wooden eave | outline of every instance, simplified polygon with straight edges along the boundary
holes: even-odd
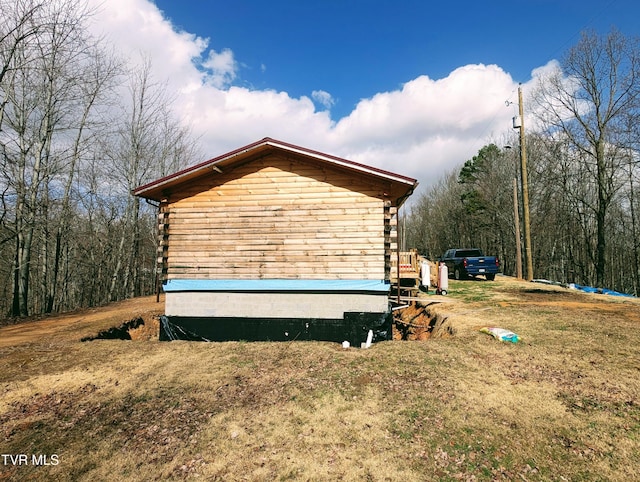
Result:
[[[399,207],[413,192],[419,183],[415,179],[337,157],[272,139],[267,137],[261,140],[217,157],[164,177],[134,189],[132,194],[143,198],[160,202],[167,194],[175,191],[179,186],[196,178],[215,172],[223,172],[233,166],[249,162],[273,152],[294,154],[312,161],[323,162],[338,168],[353,172],[352,173],[384,182],[390,187],[389,192],[385,193],[395,206]]]

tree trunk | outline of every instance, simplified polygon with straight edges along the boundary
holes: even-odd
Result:
[[[629,195],[632,235],[631,237],[633,245],[633,279],[634,293],[637,297],[640,293],[640,258],[639,253],[640,245],[640,241],[638,237],[637,224],[637,218],[635,204],[635,198],[633,176],[633,170],[630,164],[629,171]]]
[[[609,202],[609,197],[607,191],[607,172],[605,164],[605,159],[604,142],[600,139],[596,144],[597,184],[598,182],[598,197],[596,219],[597,240],[596,251],[596,287],[605,287],[606,246],[607,241],[606,234],[606,218]],[[604,129],[602,127],[600,131],[602,133]]]

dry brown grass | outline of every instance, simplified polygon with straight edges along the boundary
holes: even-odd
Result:
[[[0,328],[1,454],[58,454],[58,466],[16,466],[0,463],[0,480],[175,480],[191,478],[206,480],[403,480],[640,480],[640,301],[582,294],[554,287],[500,279],[494,283],[477,281],[451,282],[448,302],[428,307],[451,327],[455,335],[423,341],[378,343],[368,350],[342,349],[338,344],[315,342],[263,343],[158,342],[145,335],[138,341],[99,340],[82,343],[81,338],[140,315],[147,320],[158,307],[147,300],[133,300],[109,309]],[[512,329],[524,338],[518,345],[498,343],[477,330],[486,324]]]

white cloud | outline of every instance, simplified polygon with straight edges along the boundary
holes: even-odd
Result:
[[[212,49],[209,53],[207,60],[202,62],[202,66],[207,70],[206,82],[216,88],[221,89],[230,86],[233,81],[236,77],[237,65],[232,50],[226,49],[219,53]]]
[[[158,8],[147,0],[90,0],[96,10],[91,28],[95,34],[104,38],[120,55],[136,62],[142,55],[152,59],[155,76],[159,79],[168,80],[170,88],[178,92],[201,83],[201,73],[194,67],[193,60],[199,58],[207,47],[208,41],[196,35],[182,31],[178,32],[162,15]]]
[[[584,116],[588,114],[593,107],[576,93],[582,89],[579,79],[564,74],[558,61],[553,60],[531,72],[536,85],[534,97],[538,99],[538,103],[530,105],[528,111],[537,113],[528,120],[527,118],[529,129],[548,129],[550,125],[557,125],[560,119],[567,120],[575,117],[577,112]]]
[[[543,78],[555,73],[560,67],[560,63],[556,60],[551,60],[546,64],[537,68],[533,69],[531,74],[533,78]]]
[[[335,137],[345,140],[344,147],[352,159],[362,162],[372,162],[383,168],[415,177],[427,185],[444,172],[472,157],[489,139],[498,137],[509,128],[510,114],[505,108],[505,101],[515,87],[513,80],[498,66],[468,65],[457,69],[444,79],[433,80],[426,76],[422,76],[406,83],[399,90],[377,94],[370,99],[362,100],[351,114],[338,122],[333,133]]]
[[[380,93],[360,101],[350,114],[335,123],[327,110],[317,110],[313,101],[328,110],[333,103],[332,95],[322,90],[313,91],[310,97],[292,98],[288,93],[233,86],[238,67],[232,50],[209,51],[207,39],[175,29],[162,15],[155,5],[145,0],[113,0],[101,4],[96,26],[107,34],[115,46],[125,52],[144,52],[151,57],[157,80],[168,79],[168,86],[178,97],[176,104],[177,113],[190,123],[196,137],[201,139],[203,153],[212,157],[267,136],[418,178],[422,186],[431,184],[443,173],[471,158],[484,144],[510,131],[512,111],[505,108],[505,100],[513,98],[517,85],[505,71],[494,65],[469,65],[458,68],[441,80],[423,76],[410,80],[397,90]]]
[[[181,101],[182,114],[189,119],[197,135],[202,136],[205,152],[210,153],[211,157],[265,137],[271,137],[309,147],[323,147],[318,144],[318,139],[324,139],[331,130],[331,120],[327,112],[316,112],[313,102],[308,98],[293,99],[287,93],[270,90],[252,90],[242,87],[230,87],[227,91],[204,86]]]
[[[322,106],[326,109],[330,109],[334,104],[335,102],[331,95],[327,92],[322,90],[314,90],[312,93],[312,99]]]

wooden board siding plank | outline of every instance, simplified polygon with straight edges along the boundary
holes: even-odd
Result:
[[[207,242],[194,242],[188,241],[180,243],[172,243],[169,250],[169,255],[174,256],[183,251],[198,251],[206,248],[208,252],[216,253],[231,250],[235,251],[247,249],[254,249],[258,248],[266,251],[269,250],[285,252],[300,250],[308,251],[313,250],[322,252],[327,251],[336,250],[353,252],[355,250],[369,250],[374,249],[377,245],[380,249],[384,249],[383,243],[378,242],[355,240],[349,238],[321,239],[310,239],[306,238],[290,239],[263,238],[259,239],[244,239],[220,241],[219,247],[215,247],[215,243]]]
[[[383,252],[380,252],[380,261],[373,260],[371,255],[372,253],[363,254],[359,252],[347,253],[349,252],[326,254],[328,255],[320,256],[314,254],[310,255],[303,253],[292,253],[285,257],[279,256],[277,252],[265,253],[254,251],[246,251],[242,252],[234,252],[235,256],[227,255],[202,257],[197,255],[172,258],[169,268],[179,266],[212,266],[223,265],[228,266],[233,263],[240,264],[244,266],[261,265],[267,262],[276,265],[288,265],[294,263],[314,263],[319,266],[325,265],[328,266],[334,264],[346,267],[351,265],[364,266],[383,266],[382,256]],[[245,260],[238,260],[240,254],[244,256]]]
[[[210,272],[219,271],[223,271],[229,268],[244,269],[250,272],[258,273],[261,272],[272,272],[280,274],[295,270],[297,272],[301,272],[305,270],[312,272],[321,272],[324,270],[329,270],[335,272],[348,273],[361,271],[362,272],[367,272],[371,269],[383,269],[382,263],[372,264],[362,264],[355,268],[348,266],[341,262],[311,262],[295,261],[285,262],[265,261],[261,266],[247,265],[229,263],[223,264],[199,263],[193,262],[196,260],[190,260],[188,264],[178,264],[169,267],[170,272],[178,270],[201,270],[205,269]],[[268,262],[270,265],[263,264]]]
[[[300,225],[309,230],[322,229],[327,233],[332,229],[349,227],[353,230],[367,229],[372,230],[381,228],[374,222],[380,218],[374,215],[368,216],[332,216],[318,215],[313,218],[302,216],[275,218],[264,217],[250,218],[216,218],[212,216],[208,219],[194,220],[183,222],[175,218],[169,227],[169,233],[194,232],[200,230],[227,229],[239,229],[243,228],[268,230],[270,228],[280,228],[284,229],[294,225]]]
[[[214,234],[195,234],[173,235],[172,240],[173,248],[191,246],[211,246],[212,243],[218,243],[226,245],[232,245],[246,241],[248,245],[254,244],[258,245],[271,243],[274,244],[280,240],[274,236],[268,236],[263,233],[256,234],[252,233],[228,233],[221,231]],[[365,233],[352,232],[338,233],[320,233],[292,232],[286,238],[290,240],[312,239],[325,244],[332,240],[344,245],[346,240],[357,244],[366,244],[370,246],[375,246],[380,243],[380,236],[365,237]]]
[[[189,226],[172,226],[167,231],[169,235],[214,234],[227,232],[231,234],[259,234],[270,235],[275,233],[300,232],[312,235],[317,233],[320,237],[333,233],[362,233],[363,237],[382,235],[383,231],[371,226],[371,222],[361,222],[357,219],[343,221],[338,223],[330,219],[324,219],[312,224],[305,224],[300,220],[289,221],[285,220],[277,222],[269,221],[256,222],[252,220],[247,220],[243,223],[237,222],[222,223],[217,225],[212,223],[206,224],[196,224]],[[242,230],[242,226],[252,226],[246,231]]]
[[[376,264],[382,264],[382,257],[379,262],[371,258],[375,251],[365,250],[360,250],[336,252],[324,254],[316,254],[321,252],[313,252],[309,253],[300,251],[288,252],[286,257],[282,256],[280,251],[239,250],[234,252],[208,253],[206,255],[196,252],[185,252],[184,255],[171,257],[171,266],[184,265],[198,265],[202,264],[213,265],[218,262],[225,263],[236,260],[240,257],[246,258],[240,262],[245,264],[258,263],[262,263],[266,261],[286,264],[292,262],[311,262],[322,264],[339,263],[346,266],[350,263],[378,265]],[[377,250],[380,255],[384,254],[383,250]]]
[[[286,208],[293,209],[333,209],[337,210],[347,208],[353,209],[358,208],[362,210],[377,208],[381,202],[368,196],[366,199],[353,197],[345,197],[341,199],[317,197],[318,202],[314,202],[314,198],[307,198],[303,202],[295,203],[301,198],[297,195],[277,197],[269,197],[259,201],[249,194],[242,195],[244,196],[224,198],[214,195],[209,199],[204,199],[199,203],[192,199],[173,205],[172,211],[179,212],[184,211],[186,212],[208,210],[213,207],[226,208],[232,207],[239,211],[275,211]]]
[[[185,278],[197,280],[202,279],[235,279],[242,280],[265,279],[285,279],[282,277],[274,276],[271,274],[257,275],[254,273],[242,273],[240,272],[230,273],[226,271],[220,274],[213,273],[173,273],[169,274],[168,279],[185,279]],[[325,280],[325,279],[346,280],[356,280],[371,279],[361,274],[349,274],[333,273],[327,274],[319,273],[297,274],[295,273],[286,277],[286,279]]]
[[[276,227],[280,232],[284,232],[291,227],[297,226],[310,232],[338,232],[342,230],[359,231],[379,231],[380,227],[376,222],[376,216],[369,216],[365,218],[355,216],[347,216],[329,217],[320,215],[312,219],[308,217],[256,218],[257,219],[247,218],[210,219],[199,222],[180,223],[177,219],[173,220],[168,229],[169,234],[188,233],[194,233],[198,231],[214,231],[218,229],[240,229],[245,228],[266,232],[272,232]]]
[[[357,193],[367,197],[363,198],[354,197],[352,193],[340,191],[324,191],[320,188],[313,190],[297,188],[297,189],[262,190],[252,189],[240,189],[233,191],[216,190],[182,200],[175,207],[196,206],[213,202],[227,202],[242,205],[263,205],[267,206],[279,202],[313,204],[315,202],[319,204],[342,204],[346,202],[359,203],[368,203],[376,200],[376,193]]]
[[[178,256],[178,253],[187,253],[191,256],[194,253],[205,253],[212,256],[221,256],[222,253],[229,252],[231,256],[239,254],[242,251],[260,251],[267,252],[271,251],[278,252],[282,256],[297,254],[304,254],[310,256],[321,256],[330,254],[359,253],[369,253],[374,254],[379,250],[384,251],[384,245],[370,242],[364,243],[337,243],[329,244],[325,242],[314,244],[308,243],[284,244],[275,240],[249,243],[240,240],[235,244],[232,242],[221,242],[217,248],[209,248],[210,244],[204,243],[197,243],[179,244],[173,245],[168,254],[172,257]]]
[[[177,263],[169,266],[169,271],[172,272],[176,270],[206,270],[210,272],[223,272],[229,269],[239,269],[251,273],[275,273],[279,275],[295,270],[301,273],[305,270],[309,272],[321,272],[324,270],[345,273],[367,273],[371,269],[383,269],[382,263],[368,263],[363,261],[355,266],[350,265],[341,261],[331,262],[325,262],[320,260],[312,262],[294,261],[288,261],[284,262],[280,261],[250,262],[243,263],[239,261],[231,259],[226,262],[212,262],[206,263],[191,259],[192,260],[185,260],[184,264]]]
[[[275,268],[264,267],[260,268],[241,266],[230,266],[206,267],[187,266],[169,267],[169,279],[174,275],[178,275],[182,278],[196,278],[201,277],[215,279],[232,279],[240,275],[244,275],[248,278],[265,279],[331,279],[331,274],[334,279],[382,279],[369,276],[372,268],[368,266],[352,267],[301,266],[295,265],[282,266]]]
[[[179,256],[171,256],[171,265],[193,265],[201,263],[215,264],[216,262],[227,263],[236,261],[243,264],[260,263],[266,261],[280,262],[285,264],[293,261],[321,263],[329,263],[333,262],[345,265],[352,263],[382,264],[382,258],[377,256],[373,258],[372,254],[383,254],[384,250],[362,250],[325,252],[321,251],[315,252],[295,251],[288,253],[285,258],[279,250],[267,251],[256,249],[252,250],[241,250],[233,252],[208,253],[188,252],[183,253]]]
[[[276,214],[269,214],[268,212],[251,214],[246,212],[239,212],[233,213],[233,209],[223,210],[218,208],[209,212],[201,212],[196,215],[192,213],[174,212],[175,216],[170,225],[205,224],[212,225],[237,222],[246,222],[249,217],[254,222],[274,223],[283,220],[291,220],[304,222],[309,225],[321,221],[360,221],[378,226],[378,221],[382,220],[380,214],[374,210],[363,212],[353,210],[338,212],[334,210],[306,210],[302,211],[282,210]]]
[[[277,261],[269,260],[261,261],[257,258],[243,262],[240,260],[229,258],[226,262],[219,260],[211,260],[207,262],[199,259],[183,259],[183,263],[177,262],[169,266],[169,270],[192,269],[224,270],[228,268],[241,268],[250,270],[269,271],[280,273],[288,269],[298,269],[307,268],[310,270],[318,270],[329,269],[338,272],[350,272],[365,271],[372,268],[379,269],[383,269],[383,263],[363,260],[355,266],[353,266],[341,260],[329,261],[325,261],[321,259],[310,261],[299,261],[295,259],[284,261]]]
[[[216,227],[238,225],[245,226],[274,225],[278,226],[290,224],[302,224],[310,226],[330,228],[335,225],[350,225],[350,224],[375,227],[379,229],[382,227],[382,220],[379,215],[371,214],[362,215],[358,214],[328,215],[322,212],[310,213],[306,215],[288,215],[284,214],[279,216],[245,216],[239,215],[235,217],[227,216],[222,216],[212,213],[206,217],[186,219],[179,219],[179,214],[174,215],[169,230],[182,229],[204,229]],[[204,228],[197,227],[202,225]]]
[[[282,212],[287,212],[291,214],[308,216],[311,212],[320,211],[329,215],[358,214],[364,215],[373,213],[380,217],[380,203],[371,202],[366,204],[358,204],[350,200],[335,205],[308,203],[297,205],[278,202],[272,199],[269,204],[261,205],[247,201],[238,200],[234,206],[227,203],[211,202],[196,208],[192,207],[177,207],[171,209],[172,213],[179,214],[187,218],[213,214],[222,215],[226,213],[226,217],[232,217],[252,215],[259,216],[277,215]]]
[[[353,237],[359,234],[364,238],[373,236],[377,237],[382,236],[384,232],[369,225],[352,223],[332,224],[330,229],[325,222],[325,226],[306,226],[296,222],[286,223],[251,223],[251,228],[246,231],[242,230],[242,224],[222,225],[197,225],[190,229],[185,227],[175,226],[168,230],[169,235],[177,239],[193,236],[207,236],[212,237],[228,235],[234,235],[247,238],[255,237],[288,236],[284,233],[294,234],[298,233],[312,238],[343,237]]]
[[[354,210],[338,212],[335,210],[320,210],[316,209],[302,210],[287,210],[281,209],[276,212],[253,212],[239,211],[234,213],[232,208],[225,208],[228,210],[223,210],[218,207],[215,211],[198,213],[198,215],[194,215],[190,213],[174,212],[175,218],[171,224],[217,224],[235,222],[245,222],[249,219],[256,222],[276,222],[280,219],[299,221],[308,223],[312,223],[322,221],[360,220],[372,223],[375,221],[381,221],[380,214],[374,210],[363,212]]]
[[[194,214],[208,212],[213,208],[221,210],[232,209],[242,212],[276,212],[283,209],[296,209],[301,211],[310,209],[333,210],[337,211],[344,210],[347,205],[352,209],[359,209],[365,212],[379,208],[379,202],[372,201],[369,197],[365,200],[357,200],[353,198],[336,199],[335,197],[323,199],[316,196],[308,197],[301,195],[276,197],[272,196],[256,196],[247,193],[237,197],[214,197],[197,201],[183,202],[171,210],[175,212],[194,213]],[[249,199],[241,199],[245,196]]]
[[[241,225],[223,226],[201,226],[197,229],[189,229],[177,227],[168,230],[168,234],[174,239],[184,239],[192,236],[196,239],[213,239],[217,237],[234,236],[246,239],[280,237],[287,236],[282,233],[288,230],[290,235],[295,237],[326,238],[342,237],[347,238],[356,237],[369,238],[373,237],[382,239],[385,233],[366,225],[356,225],[352,223],[333,225],[338,229],[332,230],[326,227],[301,226],[297,223],[285,224],[275,224],[261,223],[244,232]]]
[[[175,250],[178,246],[211,246],[213,242],[228,245],[235,243],[250,244],[284,244],[284,237],[277,232],[269,233],[238,233],[234,232],[228,233],[224,229],[216,233],[203,232],[196,234],[186,234],[172,235],[172,244]],[[287,236],[291,243],[306,239],[308,243],[321,244],[335,243],[344,244],[351,243],[383,246],[385,244],[380,240],[384,239],[381,233],[369,232],[320,233],[316,233],[301,231],[294,231]]]

